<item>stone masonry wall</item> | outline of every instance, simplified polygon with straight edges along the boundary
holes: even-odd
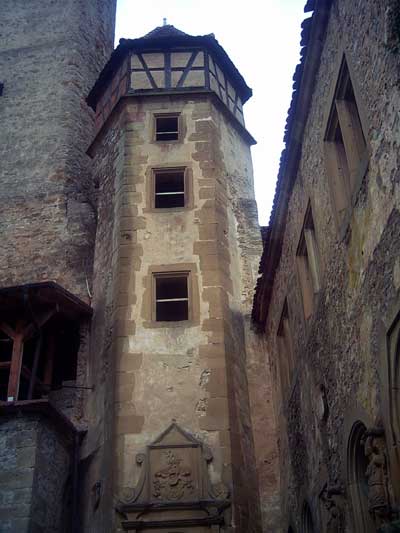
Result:
[[[0,485],[0,533],[27,533],[33,531],[51,533],[59,533],[62,529],[62,518],[64,499],[64,493],[69,472],[70,462],[70,451],[55,429],[39,416],[35,415],[26,415],[10,418],[2,418],[0,426],[1,460]]]
[[[230,349],[235,356],[231,357],[230,367],[234,370],[232,377],[233,389],[240,391],[236,398],[235,412],[230,416],[238,422],[239,435],[253,435],[254,443],[249,441],[244,453],[245,463],[241,465],[235,458],[238,470],[250,472],[257,478],[262,518],[261,523],[262,531],[273,533],[277,527],[279,511],[277,475],[278,463],[274,414],[272,406],[272,386],[270,374],[263,355],[263,341],[252,331],[250,314],[253,292],[257,276],[262,246],[252,175],[252,163],[249,151],[235,149],[239,141],[225,121],[221,121],[223,151],[226,176],[226,187],[229,227],[228,242],[238,244],[232,247],[232,255],[230,276],[235,288],[230,307],[231,315],[228,322],[231,326],[227,337],[232,340]],[[250,490],[249,480],[245,478],[242,489],[245,493]],[[249,402],[242,401],[249,394]],[[249,512],[254,512],[250,507]]]
[[[295,368],[288,403],[282,404],[281,391],[275,390],[277,418],[280,422],[279,432],[282,496],[282,511],[285,525],[299,528],[302,505],[307,500],[310,505],[316,531],[324,531],[323,507],[318,495],[324,483],[342,486],[349,495],[346,472],[346,449],[349,430],[361,411],[372,422],[388,414],[383,402],[383,388],[389,386],[380,380],[380,349],[383,339],[380,324],[387,319],[399,296],[400,194],[399,182],[400,96],[398,81],[398,57],[385,47],[387,2],[335,0],[332,6],[320,63],[302,145],[301,159],[296,181],[290,199],[281,259],[275,278],[266,331],[266,338],[274,383],[278,381],[278,352],[276,335],[284,300],[287,296],[295,356]],[[359,189],[346,235],[342,240],[336,229],[325,167],[323,144],[325,120],[331,106],[331,96],[343,51],[348,61],[369,152],[369,169]],[[321,264],[322,284],[313,315],[308,321],[304,319],[300,289],[296,270],[295,255],[305,210],[310,197]],[[347,531],[353,531],[351,506],[348,498],[342,504]],[[326,405],[328,415],[321,417],[321,405]]]
[[[114,22],[116,0],[31,0],[4,0],[1,7],[0,20],[0,74],[4,89],[0,102],[0,154],[1,198],[2,254],[0,261],[0,282],[2,286],[53,279],[87,301],[86,278],[90,285],[96,218],[96,205],[88,158],[85,153],[93,132],[93,117],[84,99],[113,48]]]
[[[89,304],[92,285],[93,257],[97,218],[96,184],[92,179],[90,158],[85,154],[93,135],[93,114],[85,102],[85,98],[113,49],[116,0],[3,0],[0,12],[0,80],[5,86],[0,100],[0,157],[2,252],[0,260],[0,286],[6,286],[48,280],[54,280]],[[89,348],[107,351],[107,331],[99,333],[91,346],[85,333],[79,354],[77,383],[84,386],[97,382],[97,376],[89,373],[87,364]],[[69,393],[69,401],[54,393],[77,423],[85,423],[80,403],[84,393],[65,389]],[[39,500],[45,493],[43,486],[52,480],[41,481],[40,472],[36,472],[36,499],[30,502],[39,514],[38,523],[54,522]],[[20,449],[16,450],[10,442],[7,451],[10,461],[19,461]],[[13,498],[30,498],[27,482],[21,491],[15,491]],[[56,511],[61,502],[55,500],[62,495],[55,490],[46,497],[53,500],[52,507]],[[101,301],[96,300],[99,306],[95,320],[105,312]],[[26,518],[22,504],[15,516]],[[45,450],[48,439],[43,436],[40,446]],[[100,403],[98,416],[102,417],[103,407]],[[53,450],[62,460],[62,452]],[[90,356],[97,360],[97,352]],[[53,474],[61,474],[55,467]]]
[[[129,250],[131,232],[127,232],[117,225],[117,214],[119,209],[127,211],[136,209],[131,188],[123,185],[125,154],[125,113],[116,115],[101,143],[97,146],[94,164],[95,175],[98,185],[98,219],[94,262],[93,301],[94,315],[92,321],[91,350],[88,372],[88,382],[94,385],[93,392],[87,396],[84,411],[88,426],[88,433],[81,448],[81,457],[86,465],[82,491],[83,495],[82,507],[83,531],[112,531],[114,515],[114,510],[110,503],[113,499],[114,463],[114,390],[116,358],[115,354],[123,340],[121,330],[118,324],[119,305],[123,305],[118,296],[120,291],[124,292],[126,277],[129,273],[129,265],[124,251]],[[93,508],[92,491],[96,483],[101,483],[101,498],[97,508]]]

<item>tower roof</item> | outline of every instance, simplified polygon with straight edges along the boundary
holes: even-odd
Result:
[[[203,48],[209,51],[221,66],[229,77],[234,85],[243,103],[247,101],[252,95],[252,91],[223,48],[218,42],[213,34],[201,36],[194,36],[187,34],[171,25],[164,25],[166,26],[157,27],[142,37],[135,39],[120,39],[119,44],[112,54],[91,91],[88,96],[87,101],[90,106],[95,109],[98,100],[106,87],[127,56],[133,52],[139,52],[163,50],[190,47]]]
[[[142,37],[145,39],[151,39],[168,37],[185,36],[189,36],[189,35],[176,28],[172,25],[166,25],[157,27]]]

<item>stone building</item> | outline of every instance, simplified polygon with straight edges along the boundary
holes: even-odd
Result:
[[[0,268],[0,532],[108,532],[115,531],[249,532],[272,531],[277,525],[276,452],[269,372],[260,356],[262,341],[250,328],[252,294],[262,247],[254,196],[250,146],[255,142],[245,127],[242,107],[252,92],[213,35],[192,37],[170,26],[159,27],[141,39],[123,40],[113,52],[115,0],[2,0],[0,18],[0,123],[2,253]]]
[[[399,55],[400,51],[400,2],[388,0],[308,0],[305,10],[314,12],[303,24],[301,62],[295,71],[293,100],[290,109],[273,210],[267,232],[252,315],[266,346],[266,355],[272,374],[280,460],[281,512],[284,532],[347,532],[398,531],[400,494],[399,341],[400,321],[400,175],[399,171],[400,127]]]

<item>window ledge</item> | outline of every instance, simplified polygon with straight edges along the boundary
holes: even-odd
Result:
[[[182,320],[180,321],[150,321],[143,323],[143,327],[148,328],[183,328],[185,329],[196,326],[199,324],[193,320]]]
[[[192,210],[193,210],[194,206],[189,205],[187,206],[182,207],[162,208],[145,208],[143,209],[143,213],[162,213],[169,214],[167,213],[186,212]]]

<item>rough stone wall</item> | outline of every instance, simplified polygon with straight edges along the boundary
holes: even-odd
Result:
[[[62,529],[62,510],[64,492],[69,472],[70,460],[70,452],[56,430],[39,416],[34,415],[21,417],[3,418],[0,427],[1,456],[0,489],[0,533],[27,533],[31,531],[59,533]]]
[[[0,101],[0,123],[1,197],[2,255],[0,262],[0,282],[2,286],[53,279],[87,301],[86,279],[91,279],[96,216],[89,162],[85,151],[91,140],[93,128],[93,117],[84,99],[113,48],[115,0],[69,0],[65,1],[37,0],[4,0],[1,7],[0,20],[0,73],[4,89]]]
[[[125,117],[123,113],[115,117],[102,141],[97,148],[94,170],[98,189],[98,219],[94,263],[93,296],[92,304],[95,312],[92,320],[91,347],[87,381],[95,388],[86,398],[84,414],[88,424],[88,433],[81,448],[81,458],[85,465],[83,477],[82,521],[84,531],[111,531],[114,511],[110,503],[113,499],[113,479],[114,475],[113,446],[115,355],[121,342],[118,322],[119,306],[123,304],[118,298],[119,291],[124,291],[124,283],[129,271],[128,266],[119,245],[127,241],[125,234],[118,224],[118,210],[134,208],[130,188],[123,186],[125,151]],[[98,508],[94,508],[92,496],[93,487],[97,483],[101,483],[101,496]]]
[[[3,94],[0,98],[0,159],[2,251],[0,262],[0,285],[4,286],[48,280],[54,280],[90,304],[89,290],[92,284],[93,257],[97,218],[96,185],[92,180],[90,158],[85,154],[93,135],[93,114],[84,100],[113,48],[116,0],[5,0],[1,2],[0,19],[0,80],[4,85]],[[65,389],[63,393],[53,393],[53,400],[77,422],[81,424],[83,415],[81,401],[84,393]],[[96,381],[95,377],[87,375],[88,335],[85,334],[79,354],[77,384],[86,386]],[[102,334],[98,333],[93,346],[100,353],[108,348],[98,348]],[[99,306],[96,317],[104,311],[97,299]],[[20,452],[14,450],[16,461]],[[98,417],[103,411],[100,404]],[[14,454],[10,444],[10,457]]]
[[[266,337],[274,382],[279,382],[276,336],[284,299],[288,301],[295,356],[295,369],[287,405],[282,403],[280,389],[275,391],[279,435],[282,490],[282,512],[287,528],[290,520],[295,528],[299,528],[302,504],[307,499],[311,507],[316,530],[323,531],[321,502],[317,496],[324,482],[339,484],[348,491],[346,475],[346,449],[349,427],[357,420],[356,411],[364,411],[372,422],[379,416],[386,416],[387,410],[382,401],[382,388],[388,385],[379,381],[380,363],[380,347],[382,342],[381,321],[386,319],[398,299],[399,279],[398,249],[400,233],[399,146],[399,117],[398,57],[385,48],[385,12],[389,2],[336,0],[332,6],[320,63],[302,145],[301,159],[296,181],[290,198],[281,259],[275,278],[266,331]],[[336,229],[325,167],[323,144],[325,119],[332,103],[330,99],[343,49],[351,67],[352,79],[363,124],[369,152],[369,169],[359,189],[346,235],[341,240]],[[321,260],[322,286],[313,315],[305,322],[295,262],[295,255],[307,203],[310,197],[312,204],[315,229]],[[353,531],[351,507],[348,499],[344,504],[346,531]],[[320,415],[321,401],[327,402],[328,415],[325,421]],[[321,398],[321,384],[325,391],[325,398]]]
[[[235,503],[234,522],[237,531],[260,531],[259,501],[246,373],[246,358],[244,308],[249,314],[248,287],[242,284],[240,275],[244,272],[252,284],[251,266],[245,265],[241,255],[246,253],[238,245],[238,235],[245,241],[246,233],[253,235],[253,261],[248,257],[249,264],[257,264],[260,246],[254,224],[256,218],[252,188],[250,152],[245,142],[225,124],[227,118],[205,97],[165,97],[130,98],[115,111],[114,117],[92,147],[96,175],[99,179],[103,224],[98,227],[95,265],[111,251],[112,258],[102,268],[112,279],[110,286],[114,287],[111,318],[116,378],[114,397],[108,388],[108,405],[113,402],[115,440],[114,459],[114,491],[117,497],[125,489],[136,485],[141,470],[135,464],[135,456],[174,420],[210,446],[214,457],[209,473],[213,483],[225,482],[232,491]],[[151,296],[151,268],[162,265],[189,265],[192,270],[197,311],[191,326],[154,327],[149,312]],[[151,168],[186,166],[192,176],[193,208],[175,212],[155,212],[148,208]],[[161,144],[152,142],[153,113],[180,111],[183,121],[184,139],[182,143]],[[238,210],[248,206],[249,202],[252,227],[244,216],[238,221]],[[236,471],[231,471],[231,452],[235,454]],[[103,280],[95,280],[95,291],[101,291]],[[231,200],[237,203],[235,208],[228,207]]]
[[[221,126],[223,130],[222,138],[223,154],[230,154],[224,157],[226,180],[227,207],[229,222],[228,243],[238,243],[232,247],[232,257],[230,275],[235,288],[230,306],[230,311],[228,339],[232,340],[230,347],[232,354],[228,367],[234,370],[232,376],[233,390],[244,391],[248,390],[249,402],[243,402],[243,393],[237,394],[233,419],[237,420],[239,435],[253,435],[254,443],[249,442],[244,451],[245,465],[235,459],[235,463],[245,471],[251,471],[258,480],[260,503],[262,518],[261,523],[262,531],[274,532],[279,521],[279,506],[277,474],[278,464],[274,414],[272,404],[272,386],[270,373],[264,355],[263,341],[252,331],[250,314],[253,292],[257,276],[262,246],[252,175],[252,163],[249,151],[235,149],[239,141],[223,120]],[[243,492],[249,491],[249,480],[244,478]],[[250,452],[254,445],[254,453]],[[250,507],[249,512],[254,512]]]

